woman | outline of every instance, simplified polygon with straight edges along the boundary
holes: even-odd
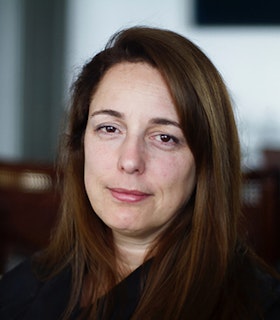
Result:
[[[32,260],[32,273],[30,263],[25,263],[3,278],[1,291],[2,319],[59,319],[173,319],[280,319],[279,283],[262,272],[262,265],[246,246],[240,229],[240,152],[237,132],[229,96],[220,75],[206,56],[193,44],[183,37],[170,31],[150,28],[135,27],[120,32],[110,40],[105,49],[85,65],[74,86],[67,132],[61,152],[61,171],[63,175],[63,187],[61,217],[48,249]],[[15,293],[15,283],[21,284]]]

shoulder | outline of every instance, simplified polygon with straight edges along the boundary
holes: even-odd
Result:
[[[280,278],[278,279],[266,273],[260,272],[258,272],[259,286],[260,290],[260,294],[264,312],[264,319],[267,320],[279,320],[280,318]]]
[[[8,306],[15,307],[21,303],[25,303],[33,298],[36,294],[42,283],[37,279],[32,270],[31,261],[27,260],[4,275],[0,282],[0,308],[1,312]]]
[[[0,319],[6,320],[19,319],[58,319],[58,318],[64,310],[69,298],[71,277],[70,270],[65,270],[53,278],[47,281],[43,281],[38,278],[35,273],[30,260],[27,260],[3,276],[0,282]]]

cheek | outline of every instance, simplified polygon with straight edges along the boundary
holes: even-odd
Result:
[[[91,187],[96,181],[96,175],[100,170],[100,163],[103,163],[99,161],[99,155],[103,155],[102,154],[101,150],[96,150],[96,148],[91,144],[93,143],[88,143],[88,141],[85,136],[85,144],[84,153],[85,157],[84,168],[84,179],[87,192],[88,192]]]
[[[165,180],[167,184],[169,180],[171,184],[172,183],[177,180],[180,175],[180,170],[177,169],[182,167],[181,166],[180,161],[174,157],[161,157],[155,162],[154,162],[152,170],[150,170],[150,172],[154,172],[157,176],[159,180]]]
[[[168,189],[172,193],[186,193],[187,190],[189,193],[193,190],[195,183],[196,179],[195,172],[195,167],[194,162],[192,158],[187,158],[173,157],[170,159],[162,159],[159,163],[157,167],[156,165],[153,172],[157,172],[157,181],[160,181],[164,189]]]
[[[107,165],[108,168],[111,161],[112,163],[112,157],[109,153],[108,155],[108,151],[106,148],[105,149],[103,144],[99,144],[94,141],[89,141],[86,136],[85,141],[85,170],[92,171],[97,171],[97,172]]]

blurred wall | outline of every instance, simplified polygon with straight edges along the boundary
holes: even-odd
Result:
[[[21,5],[19,1],[5,1],[1,0],[0,3],[0,155],[10,158],[20,157],[21,152],[20,139],[21,125],[20,121],[21,115],[21,111],[19,107],[21,94],[20,87],[21,65],[20,66],[21,48],[20,30],[21,24]]]
[[[137,24],[168,28],[183,34],[199,45],[212,60],[222,74],[227,84],[233,99],[241,137],[244,165],[251,167],[261,165],[262,160],[261,151],[264,147],[280,149],[280,26],[272,27],[259,26],[255,27],[244,26],[226,27],[199,27],[194,20],[194,0],[121,0],[117,1],[111,0],[94,1],[90,0],[69,0],[68,31],[67,65],[68,81],[71,82],[73,74],[77,73],[77,68],[86,60],[103,47],[108,38],[116,31],[122,28]]]
[[[280,27],[259,27],[202,27],[195,24],[194,17],[194,0],[76,0],[50,1],[54,3],[65,3],[65,8],[55,9],[56,14],[49,21],[50,27],[54,21],[66,19],[65,34],[66,38],[58,36],[57,25],[53,30],[54,51],[57,46],[56,55],[61,63],[52,65],[52,84],[51,95],[56,99],[50,100],[51,110],[46,118],[40,118],[38,125],[31,130],[33,109],[26,109],[33,96],[32,88],[28,79],[22,77],[26,72],[22,63],[23,45],[21,36],[24,16],[20,14],[22,5],[28,2],[45,3],[45,1],[27,0],[0,0],[0,157],[17,158],[26,157],[47,159],[49,154],[53,152],[58,130],[58,118],[67,98],[63,88],[68,88],[83,63],[102,48],[110,36],[117,30],[137,24],[168,28],[185,35],[201,47],[222,73],[232,96],[241,137],[244,165],[251,167],[261,165],[261,150],[265,147],[280,149]],[[41,131],[40,127],[44,128],[46,136],[45,140],[38,134],[34,143],[31,138]],[[25,107],[22,107],[22,100],[25,90],[29,90],[29,100],[25,100]],[[27,145],[21,142],[23,138],[27,141]],[[64,10],[60,17],[59,10]],[[49,93],[45,92],[47,99]]]
[[[40,161],[44,162],[51,161],[55,157],[57,142],[57,138],[63,110],[64,66],[65,59],[64,50],[66,6],[66,0],[50,0],[46,1],[30,0],[0,0],[0,116],[0,158],[17,159],[28,161]]]

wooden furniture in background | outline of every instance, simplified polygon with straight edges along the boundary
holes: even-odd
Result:
[[[52,165],[24,163],[16,163],[0,162],[0,273],[4,271],[9,256],[16,255],[28,256],[47,245],[51,230],[55,224],[59,203],[59,197],[56,191],[55,184],[55,172]]]
[[[262,151],[263,157],[263,167],[267,169],[274,170],[280,170],[280,149],[265,149]]]
[[[258,254],[268,262],[274,265],[280,262],[280,170],[274,169],[264,169],[246,173],[244,174],[243,189],[243,210],[245,218],[246,227],[248,231],[248,238]]]

